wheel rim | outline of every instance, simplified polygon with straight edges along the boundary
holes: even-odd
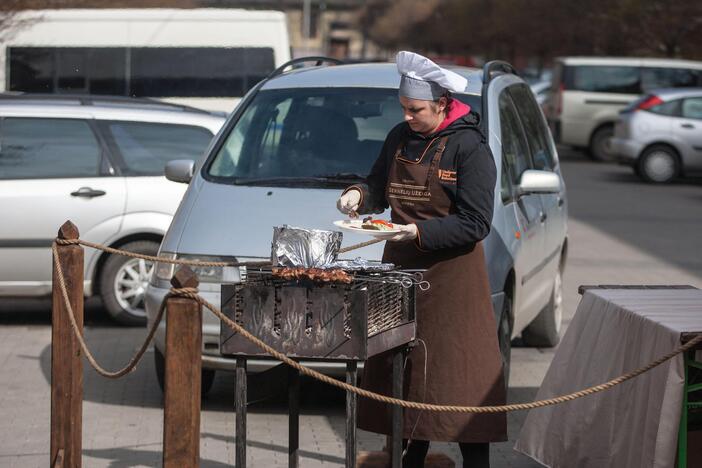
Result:
[[[120,307],[130,314],[139,317],[146,317],[144,306],[144,294],[153,270],[153,263],[140,259],[130,259],[121,266],[116,275],[114,285],[114,294]]]
[[[647,156],[644,162],[644,167],[646,174],[651,180],[659,182],[670,180],[675,175],[675,161],[672,155],[664,151],[654,151]]]
[[[597,156],[601,159],[605,160],[611,158],[612,154],[611,142],[613,137],[613,134],[604,134],[598,138],[596,144],[596,148]]]
[[[556,331],[560,333],[561,328],[562,324],[563,310],[562,278],[562,273],[559,271],[556,276],[554,283],[553,301],[553,305],[555,326]]]

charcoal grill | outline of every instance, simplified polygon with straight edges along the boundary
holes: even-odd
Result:
[[[274,277],[268,269],[249,269],[243,283],[222,285],[222,309],[223,313],[270,346],[296,360],[320,360],[346,363],[346,382],[355,385],[357,380],[357,363],[375,355],[389,351],[393,351],[393,396],[402,397],[402,367],[405,350],[414,342],[416,332],[415,307],[418,281],[397,281],[409,277],[406,273],[395,271],[369,274],[358,271],[350,284],[313,282],[309,280],[284,280]],[[227,327],[222,327],[220,349],[222,355],[235,357],[237,361],[236,397],[237,427],[236,435],[237,455],[237,467],[245,467],[246,423],[246,359],[271,357],[247,340]],[[289,466],[298,467],[299,372],[290,368],[288,385],[289,391]],[[346,466],[356,467],[356,394],[347,392],[347,409]],[[400,467],[402,416],[401,407],[393,407],[393,467]]]

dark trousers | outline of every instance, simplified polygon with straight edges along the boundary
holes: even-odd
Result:
[[[459,443],[459,447],[463,458],[463,468],[489,468],[489,443]],[[426,456],[431,442],[422,440],[413,440],[407,445],[406,439],[403,443],[406,449],[402,464],[402,468],[423,468]]]

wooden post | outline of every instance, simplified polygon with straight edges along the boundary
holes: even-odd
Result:
[[[235,397],[236,424],[235,445],[235,464],[236,468],[244,468],[246,467],[247,419],[247,369],[245,357],[236,357],[236,369],[235,380],[236,378]]]
[[[57,264],[53,259],[52,294],[52,336],[51,359],[51,420],[50,467],[58,464],[63,467],[74,468],[81,466],[82,441],[82,418],[83,374],[80,345],[74,335],[57,276]],[[83,328],[83,285],[84,253],[81,245],[57,245],[61,269],[63,273],[70,303],[76,321],[81,332]],[[79,229],[68,220],[58,231],[58,239],[79,239]]]
[[[200,304],[189,298],[174,297],[167,299],[164,410],[164,421],[163,468],[194,468],[199,466],[200,425],[202,328],[202,316]],[[198,286],[198,281],[194,272],[186,265],[178,269],[171,281],[173,288],[194,288]]]
[[[299,423],[300,401],[300,374],[298,370],[289,366],[288,390],[289,436],[288,447],[289,457],[288,468],[298,468],[299,464]]]
[[[352,392],[346,392],[346,451],[345,455],[346,461],[346,467],[356,468],[356,433],[357,411],[357,395]],[[357,386],[357,361],[348,361],[346,364],[346,384]]]

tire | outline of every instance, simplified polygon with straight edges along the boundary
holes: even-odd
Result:
[[[511,335],[512,329],[511,325],[512,305],[512,300],[509,294],[505,294],[505,298],[503,302],[503,306],[498,325],[498,341],[503,363],[503,368],[505,387],[509,389],[509,381],[511,358]]]
[[[100,292],[104,306],[110,316],[119,323],[125,325],[146,325],[146,313],[144,307],[144,294],[153,266],[152,262],[119,255],[110,255],[106,261],[100,274]],[[152,241],[134,241],[121,246],[123,250],[149,255],[156,255],[159,247],[159,243]]]
[[[611,126],[604,126],[595,131],[592,135],[588,149],[588,154],[592,160],[601,162],[612,161],[614,158],[610,151],[609,146],[610,141],[614,134],[614,128]]]
[[[560,337],[559,333],[561,326],[563,311],[562,282],[562,271],[559,269],[554,280],[554,285],[549,303],[530,324],[526,327],[522,333],[522,339],[525,345],[535,347],[554,347],[559,343]]]
[[[645,181],[651,183],[670,183],[680,175],[680,165],[677,153],[670,147],[663,145],[654,145],[644,151],[637,161],[637,174]]]
[[[158,349],[154,347],[154,361],[157,380],[162,393],[165,391],[165,357]],[[204,396],[212,389],[217,371],[210,369],[202,369],[201,386],[201,395]]]

